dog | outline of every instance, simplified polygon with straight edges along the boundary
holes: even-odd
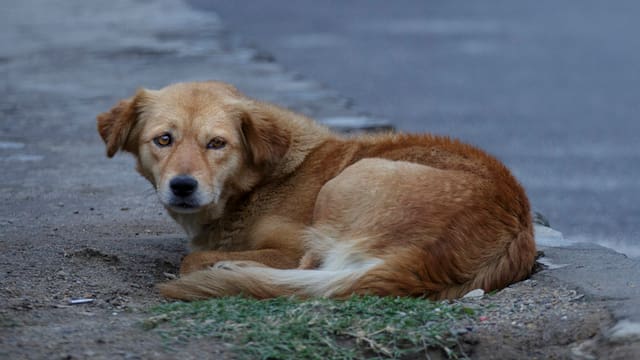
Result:
[[[110,111],[97,115],[97,128],[106,145],[108,158],[121,150],[133,154],[137,162],[137,171],[153,185],[161,203],[191,239],[192,252],[182,259],[180,278],[157,286],[162,295],[173,299],[192,300],[238,295],[262,299],[283,296],[345,298],[352,295],[419,296],[437,300],[459,297],[476,288],[493,291],[530,276],[536,255],[529,201],[522,187],[502,163],[481,150],[448,137],[389,133],[350,136],[340,135],[306,117],[283,108],[246,97],[229,84],[211,81],[173,84],[160,90],[139,89],[133,97],[119,102]]]

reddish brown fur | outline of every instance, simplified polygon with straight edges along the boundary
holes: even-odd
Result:
[[[215,187],[216,181],[224,183],[219,201],[204,204],[196,213],[182,214],[167,206],[169,213],[190,233],[195,251],[183,260],[181,278],[160,287],[164,295],[185,300],[245,293],[260,298],[285,295],[345,297],[353,293],[401,296],[425,295],[435,299],[458,297],[475,288],[491,291],[527,277],[532,269],[535,253],[529,205],[524,191],[503,164],[480,150],[455,140],[429,135],[384,134],[346,138],[332,133],[307,118],[275,106],[248,99],[227,84],[208,82],[177,84],[156,92],[141,90],[133,99],[121,101],[112,111],[98,116],[98,128],[111,157],[119,148],[133,153],[138,158],[138,171],[162,193],[168,175],[181,173],[196,174],[203,186]],[[160,151],[149,140],[164,128],[171,124],[181,136],[171,148]],[[216,153],[202,149],[202,136],[217,131],[230,138],[227,151]]]

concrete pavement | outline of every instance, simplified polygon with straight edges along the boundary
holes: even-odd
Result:
[[[604,301],[607,307],[612,313],[616,322],[613,328],[607,330],[604,334],[614,341],[632,340],[640,344],[640,262],[595,244],[576,244],[566,247],[538,247],[544,251],[545,257],[550,260],[551,268],[536,275],[543,278],[550,277],[560,280],[564,283],[576,288],[588,296],[588,300],[599,300]]]
[[[355,107],[392,120],[396,127],[405,131],[426,131],[458,137],[477,145],[497,156],[511,168],[527,189],[534,208],[545,214],[569,241],[597,243],[640,258],[640,167],[630,165],[640,162],[640,108],[636,97],[640,87],[640,48],[637,37],[629,35],[640,33],[640,1],[619,0],[614,3],[591,0],[542,0],[533,2],[501,0],[468,1],[462,0],[404,0],[400,1],[366,0],[335,1],[287,0],[256,1],[188,0],[197,9],[212,9],[223,17],[225,25],[249,43],[257,43],[288,68],[323,83],[353,99]]]

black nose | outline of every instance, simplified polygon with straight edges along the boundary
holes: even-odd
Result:
[[[170,182],[170,187],[174,195],[181,197],[186,197],[192,194],[196,190],[198,186],[198,182],[193,177],[184,175],[180,175],[173,178]]]

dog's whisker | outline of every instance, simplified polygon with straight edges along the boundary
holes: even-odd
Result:
[[[156,191],[154,190],[148,190],[141,193],[146,197],[154,196],[156,195]]]

